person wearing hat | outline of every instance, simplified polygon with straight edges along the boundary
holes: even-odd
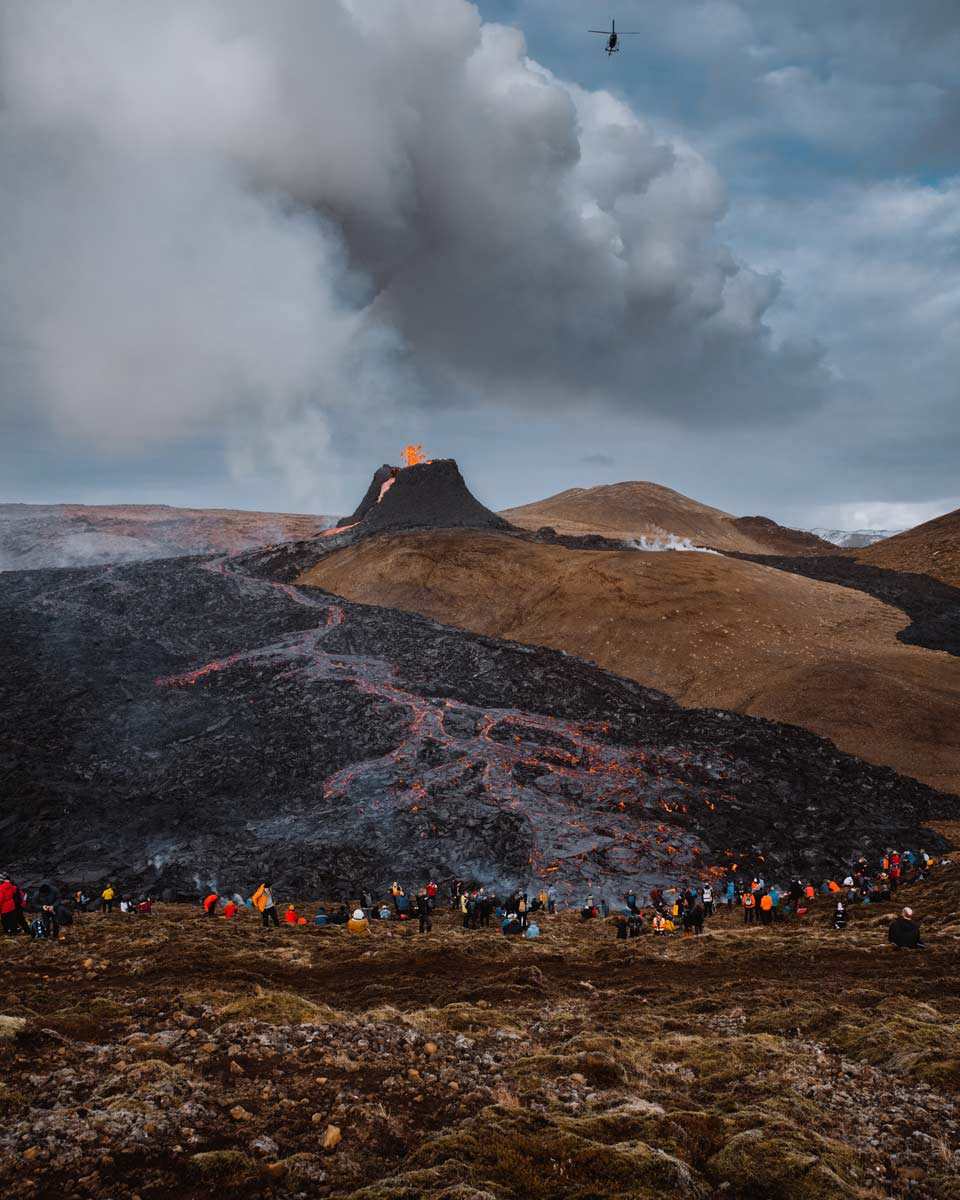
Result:
[[[364,936],[370,936],[370,927],[369,922],[362,909],[358,908],[353,913],[352,917],[348,921],[346,927],[348,932],[353,935]]]
[[[919,924],[913,920],[913,910],[905,906],[900,916],[891,921],[888,931],[888,939],[897,949],[924,949],[920,934]]]

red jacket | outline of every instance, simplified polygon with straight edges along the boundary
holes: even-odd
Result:
[[[0,882],[0,914],[7,914],[16,911],[17,905],[17,894],[18,890],[14,884],[8,880]]]

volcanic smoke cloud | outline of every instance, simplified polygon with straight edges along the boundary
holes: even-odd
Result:
[[[354,422],[379,420],[389,406],[483,400],[540,410],[575,403],[642,409],[698,424],[771,418],[818,403],[823,375],[816,348],[773,344],[763,319],[778,284],[740,264],[715,236],[725,194],[716,173],[688,145],[664,139],[614,96],[568,85],[526,58],[519,31],[487,24],[466,0],[104,0],[92,5],[35,0],[4,6],[0,19],[0,224],[0,337],[9,365],[0,410],[9,427],[38,420],[108,450],[148,440],[226,436],[236,466],[258,453],[313,478],[335,414]]]

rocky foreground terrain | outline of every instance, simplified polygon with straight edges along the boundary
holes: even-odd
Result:
[[[255,1196],[279,1200],[615,1200],[956,1200],[960,1187],[960,866],[946,866],[902,893],[922,919],[926,952],[894,951],[884,940],[892,905],[855,909],[846,932],[834,931],[823,903],[803,925],[744,930],[738,918],[717,916],[700,939],[642,937],[618,943],[610,926],[565,914],[546,920],[538,942],[508,940],[494,931],[465,932],[443,914],[429,936],[397,923],[375,925],[370,939],[352,938],[339,927],[262,930],[254,917],[207,919],[194,908],[162,905],[152,917],[86,914],[60,944],[0,938],[0,1193],[25,1199],[203,1200]]]

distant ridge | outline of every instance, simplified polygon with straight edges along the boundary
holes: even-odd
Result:
[[[572,488],[537,502],[504,510],[501,515],[514,524],[527,529],[551,526],[561,533],[579,535],[594,533],[619,539],[650,538],[672,535],[711,548],[749,553],[825,553],[833,547],[812,534],[787,529],[766,517],[738,517],[697,501],[663,485],[647,481],[626,481],[592,488]]]

